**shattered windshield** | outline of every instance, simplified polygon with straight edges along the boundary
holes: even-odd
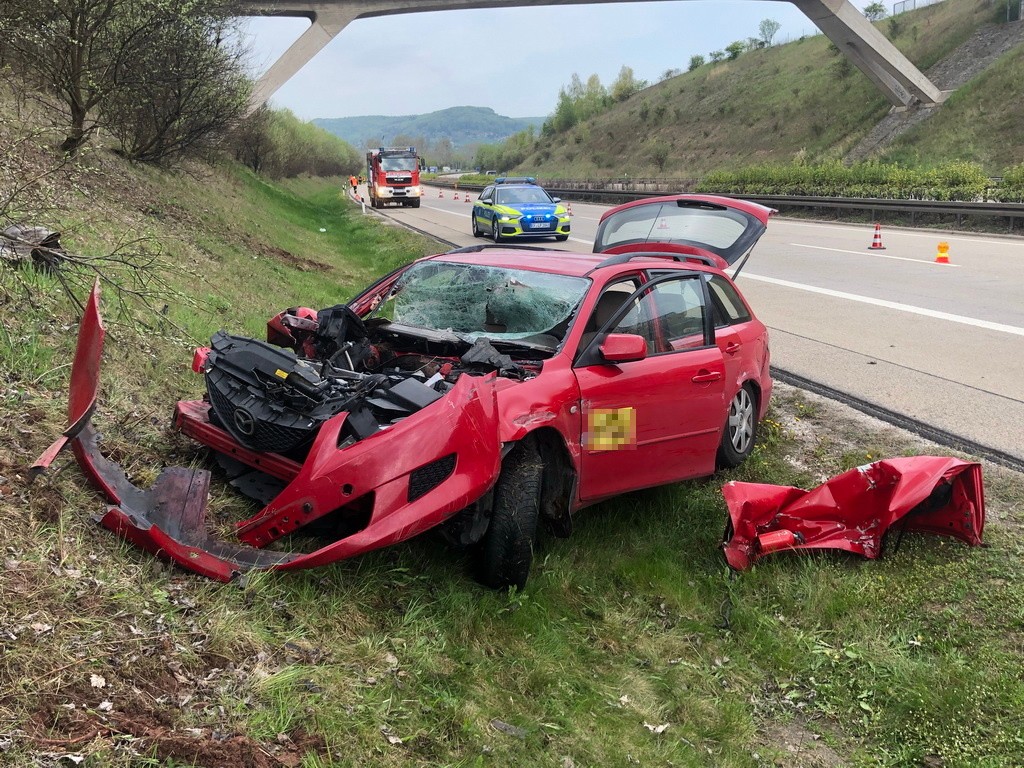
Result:
[[[498,340],[518,340],[554,348],[561,342],[575,311],[589,287],[590,280],[583,278],[508,268],[429,261],[412,266],[396,283],[392,290],[370,315],[406,325],[453,332],[470,342],[482,337]]]

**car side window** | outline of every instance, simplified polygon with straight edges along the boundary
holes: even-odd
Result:
[[[493,194],[493,187],[489,186],[483,190],[480,196],[480,201],[482,202],[489,203]]]
[[[650,354],[674,352],[706,346],[708,341],[705,337],[705,315],[707,309],[700,277],[696,274],[658,282],[632,299],[630,309],[617,325],[613,332],[641,335],[647,340]]]
[[[744,303],[733,286],[721,276],[713,275],[708,284],[712,304],[714,323],[715,327],[719,327],[751,321],[751,316]]]

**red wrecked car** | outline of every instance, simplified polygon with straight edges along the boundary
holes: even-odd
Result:
[[[660,214],[643,219],[636,204],[613,209],[603,218],[599,244],[625,252],[587,254],[479,245],[421,259],[380,279],[349,303],[318,311],[291,308],[269,321],[267,342],[219,331],[193,361],[208,385],[205,399],[177,403],[174,427],[211,449],[233,486],[263,505],[254,516],[237,524],[237,542],[209,534],[204,520],[210,472],[171,467],[145,492],[132,485],[117,465],[102,456],[89,418],[95,405],[103,331],[95,289],[84,316],[72,378],[68,430],[36,464],[41,469],[70,441],[85,472],[111,503],[101,523],[145,549],[207,576],[225,580],[252,568],[296,569],[317,566],[405,540],[435,526],[473,552],[479,579],[492,587],[524,586],[542,517],[558,535],[569,535],[577,510],[617,494],[711,474],[720,466],[737,466],[750,454],[771,394],[768,335],[721,266],[736,267],[764,231],[772,209],[722,198],[685,198],[682,202],[655,202]],[[319,537],[313,551],[293,551],[289,535],[301,530]],[[645,247],[671,226],[671,247]],[[616,229],[618,211],[630,219]]]

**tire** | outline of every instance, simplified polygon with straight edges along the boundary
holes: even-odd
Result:
[[[479,578],[487,586],[497,589],[506,589],[512,586],[522,589],[526,584],[533,557],[540,512],[543,468],[540,457],[532,445],[520,443],[505,460],[495,490],[492,516],[480,549]]]
[[[479,238],[482,233],[480,232],[475,211],[475,209],[471,214],[471,220],[472,234],[474,238]]]
[[[496,214],[495,217],[492,221],[492,231],[491,235],[494,242],[496,243],[500,243],[504,240],[500,232],[500,226]]]
[[[730,405],[717,455],[718,468],[735,468],[742,464],[753,450],[756,442],[757,426],[757,401],[750,383],[743,385],[734,397]]]
[[[418,198],[411,202],[411,207],[416,208],[420,208],[421,202],[422,201]]]
[[[564,242],[568,240],[569,235],[565,234],[559,234],[561,235],[556,235],[554,239],[559,242]]]

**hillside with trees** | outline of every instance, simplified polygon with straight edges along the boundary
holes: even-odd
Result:
[[[499,142],[532,126],[539,128],[544,121],[542,117],[513,118],[499,115],[490,108],[466,106],[457,106],[422,115],[388,116],[381,115],[335,118],[317,118],[311,122],[359,148],[373,148],[382,144],[394,146],[415,145],[426,153],[440,155],[439,160],[445,164],[457,154],[470,158],[473,154],[466,149],[482,144]]]
[[[635,80],[626,67],[613,84],[604,87],[595,74],[585,80],[576,74],[558,95],[556,108],[537,133],[521,132],[502,144],[480,148],[476,164],[552,178],[667,177],[694,179],[714,171],[764,164],[812,163],[843,158],[890,110],[890,104],[860,71],[821,34],[774,46],[778,25],[766,18],[757,37],[690,58],[685,74],[669,69],[655,85]],[[990,175],[1024,160],[1024,141],[1019,126],[1024,124],[1024,102],[1019,97],[1019,85],[1024,77],[1024,47],[1017,45],[952,96],[935,114],[871,158],[927,167],[950,159],[979,163]],[[916,66],[926,72],[979,31],[1006,25],[1007,5],[986,0],[950,0],[884,19],[885,7],[866,9],[877,18],[876,25]]]

